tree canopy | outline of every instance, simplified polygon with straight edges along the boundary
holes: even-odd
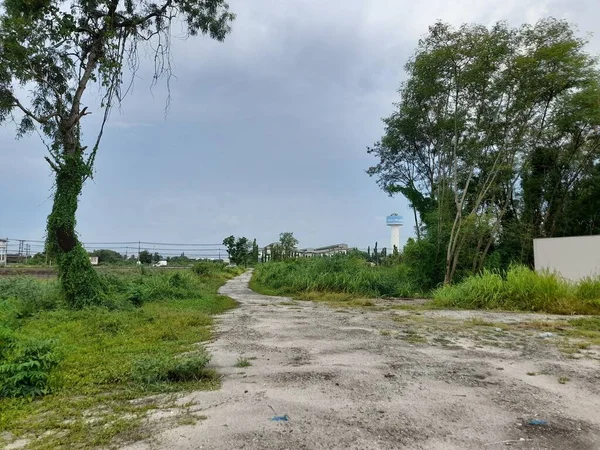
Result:
[[[377,158],[377,163],[367,171],[389,195],[403,193],[415,211],[419,229],[435,249],[436,260],[432,267],[443,267],[443,280],[449,283],[460,270],[476,270],[486,266],[493,252],[495,261],[506,264],[511,261],[532,262],[532,238],[600,230],[597,214],[585,214],[575,211],[578,195],[590,196],[597,185],[600,150],[600,87],[596,60],[584,51],[586,41],[577,37],[568,22],[546,18],[535,24],[512,28],[502,22],[489,28],[478,25],[464,25],[457,30],[441,22],[432,26],[406,67],[408,78],[402,85],[396,111],[384,121],[386,128],[384,137],[367,151]]]

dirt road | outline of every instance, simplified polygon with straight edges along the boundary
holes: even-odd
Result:
[[[192,393],[177,401],[201,420],[192,425],[161,428],[161,421],[154,421],[154,438],[127,447],[134,449],[474,449],[482,450],[513,449],[600,450],[600,366],[597,349],[564,353],[569,344],[557,336],[541,338],[538,330],[514,327],[522,322],[557,320],[554,316],[476,312],[411,311],[382,308],[338,309],[315,303],[259,295],[248,289],[249,274],[244,274],[222,286],[221,293],[239,301],[240,307],[220,317],[216,341],[209,346],[215,368],[224,375],[221,391]],[[251,366],[243,368],[234,367],[239,357],[249,359]],[[270,418],[287,414],[289,421],[273,422]],[[546,420],[546,425],[528,425],[531,419]]]

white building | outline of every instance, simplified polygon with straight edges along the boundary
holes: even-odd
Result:
[[[293,253],[294,257],[309,258],[315,257],[330,256],[338,254],[348,254],[349,248],[347,244],[342,243],[340,244],[336,244],[323,247],[315,248],[294,249]],[[272,251],[273,247],[280,245],[277,241],[268,245],[259,251],[259,260],[269,261],[272,257]]]
[[[8,241],[5,239],[0,239],[0,265],[6,265],[7,261],[7,253]]]

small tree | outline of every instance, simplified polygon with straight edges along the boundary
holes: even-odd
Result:
[[[142,250],[139,254],[139,256],[138,260],[143,264],[152,264],[153,256],[150,252],[146,250]]]
[[[292,258],[294,254],[294,251],[298,243],[298,240],[294,236],[292,232],[285,232],[280,234],[280,242],[282,253],[282,258],[285,259]]]
[[[257,244],[256,239],[253,240],[252,249],[252,254],[251,263],[253,264],[257,264],[259,261],[259,248]]]
[[[157,263],[162,260],[162,256],[157,252],[155,252],[152,256],[152,261],[153,263]]]
[[[282,261],[284,258],[284,252],[283,248],[281,244],[273,244],[271,248],[271,260],[274,261]]]
[[[228,237],[223,240],[223,245],[226,246],[229,257],[231,263],[238,265],[247,265],[251,261],[252,253],[252,245],[248,239],[244,237],[236,239],[233,235]]]
[[[373,252],[373,259],[376,265],[377,264],[378,266],[379,262],[378,245],[378,244],[376,241]]]

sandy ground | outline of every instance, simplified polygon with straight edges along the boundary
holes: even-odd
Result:
[[[487,449],[543,449],[600,450],[600,365],[598,348],[565,353],[573,345],[558,336],[539,338],[540,330],[514,327],[521,322],[558,319],[554,316],[460,311],[410,311],[390,309],[388,304],[373,308],[333,308],[322,304],[259,295],[248,289],[249,272],[225,284],[220,292],[237,300],[241,306],[218,318],[216,341],[208,347],[213,356],[212,366],[223,374],[223,385],[220,391],[191,393],[177,401],[193,416],[202,419],[192,425],[177,426],[168,420],[169,410],[151,418],[152,438],[126,447],[130,450],[153,449]],[[244,368],[234,367],[239,357],[248,358],[252,365]],[[270,421],[274,415],[288,415],[288,422]],[[530,419],[546,419],[547,425],[528,425]],[[492,327],[483,320],[498,323]]]

